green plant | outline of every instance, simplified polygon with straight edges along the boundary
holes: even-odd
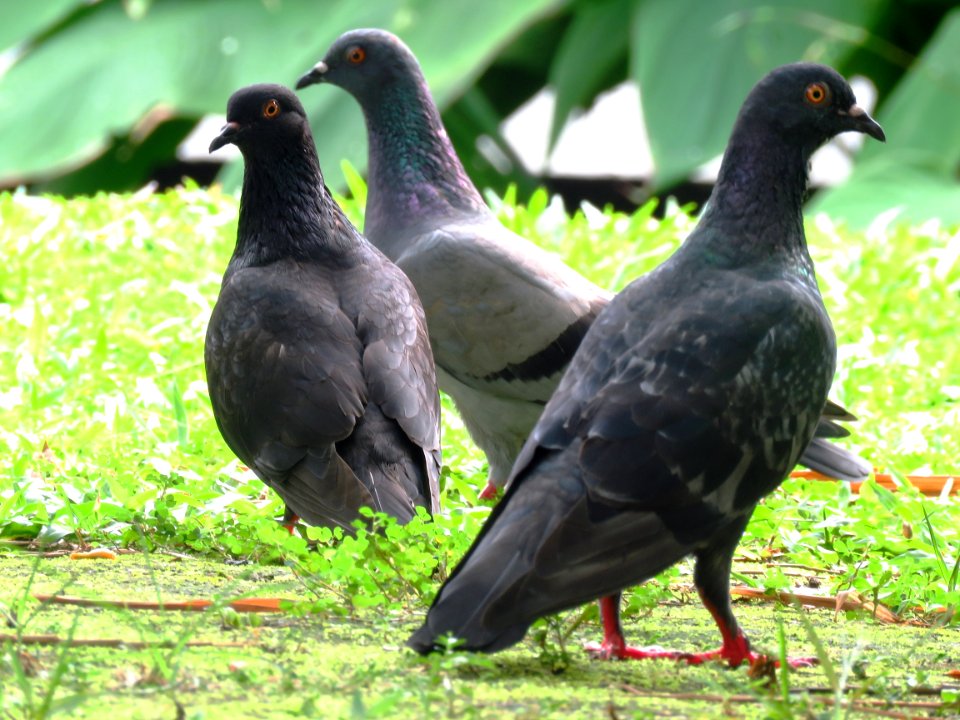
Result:
[[[735,114],[749,87],[772,66],[801,59],[830,63],[846,74],[865,74],[877,83],[880,96],[879,118],[892,141],[886,148],[867,147],[850,183],[817,201],[832,214],[864,226],[882,211],[896,209],[914,222],[936,216],[956,221],[960,74],[952,60],[960,47],[960,11],[938,0],[853,2],[764,0],[703,2],[696,0],[553,0],[466,2],[377,0],[359,5],[339,1],[321,9],[307,0],[235,4],[229,0],[100,0],[53,0],[43,3],[6,3],[0,10],[0,50],[10,65],[0,77],[0,105],[19,109],[0,118],[0,134],[7,144],[0,158],[0,184],[30,183],[49,191],[72,193],[141,188],[157,165],[173,163],[177,147],[203,114],[222,114],[230,92],[245,84],[267,80],[290,84],[320,58],[335,37],[349,28],[379,26],[399,33],[418,55],[454,143],[477,184],[502,192],[509,182],[520,183],[526,196],[537,187],[501,135],[501,121],[546,86],[557,94],[550,143],[557,138],[567,119],[616,84],[631,78],[642,89],[643,113],[656,168],[652,189],[668,189],[722,150]],[[324,162],[330,167],[344,156],[363,168],[365,148],[361,115],[347,94],[326,87],[304,95]],[[478,149],[478,136],[492,140],[510,167],[505,176]],[[240,168],[235,162],[222,177],[229,186],[239,184]],[[189,44],[182,41],[185,27],[192,28]],[[276,38],[283,38],[283,52],[277,52]],[[67,108],[72,122],[59,122]]]

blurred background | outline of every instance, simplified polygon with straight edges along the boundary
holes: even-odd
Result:
[[[865,225],[882,212],[917,223],[933,217],[960,222],[960,9],[952,0],[364,0],[41,0],[0,6],[0,187],[70,195],[175,185],[186,177],[236,188],[243,172],[238,162],[207,156],[206,147],[220,125],[229,94],[245,84],[270,81],[291,85],[323,55],[336,36],[355,27],[381,27],[397,33],[418,56],[451,138],[475,183],[498,192],[515,183],[521,199],[539,185],[561,194],[570,208],[584,201],[627,209],[653,195],[672,194],[682,201],[704,200],[738,107],[751,86],[773,66],[798,60],[823,61],[854,80],[858,97],[884,127],[889,143],[857,143],[847,136],[815,159],[813,206],[854,225]],[[329,185],[343,187],[342,159],[364,169],[366,146],[362,116],[354,100],[337,88],[319,85],[302,92]]]

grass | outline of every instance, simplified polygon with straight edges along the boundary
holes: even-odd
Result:
[[[448,569],[456,562],[489,511],[475,497],[485,478],[485,463],[445,400],[443,516],[402,528],[385,521],[386,536],[340,540],[317,528],[291,538],[276,525],[282,506],[230,453],[218,435],[207,399],[202,363],[203,332],[234,240],[237,200],[190,186],[177,192],[71,199],[0,194],[0,548],[0,602],[13,632],[175,641],[164,649],[43,648],[8,642],[0,652],[0,717],[47,717],[58,713],[92,717],[421,717],[427,712],[456,717],[627,717],[716,715],[715,694],[739,717],[835,716],[810,689],[834,694],[849,687],[900,701],[917,687],[941,688],[944,670],[957,668],[960,544],[960,505],[955,498],[924,498],[906,488],[894,494],[868,483],[858,496],[840,484],[790,480],[757,509],[739,551],[736,579],[770,590],[818,582],[821,595],[851,590],[934,627],[882,626],[862,615],[803,611],[835,667],[781,675],[776,690],[721,668],[678,668],[665,663],[589,664],[576,648],[597,631],[593,607],[538,624],[523,645],[490,659],[454,653],[421,660],[399,649]],[[960,354],[956,351],[960,296],[960,232],[931,224],[915,228],[877,226],[855,235],[819,216],[808,221],[808,238],[841,348],[833,396],[861,418],[848,445],[893,474],[960,472]],[[654,219],[652,204],[629,216],[586,208],[571,218],[542,192],[526,207],[491,198],[505,223],[557,253],[600,285],[617,290],[670,255],[694,223],[683,209],[668,207],[665,220]],[[638,642],[690,647],[714,645],[717,633],[689,590],[689,565],[683,564],[631,593],[628,634]],[[59,589],[91,597],[171,599],[279,594],[293,601],[290,613],[253,620],[222,610],[189,616],[39,606],[30,592]],[[738,603],[738,614],[756,643],[775,655],[781,632],[791,653],[811,654],[816,645],[794,609]],[[41,554],[91,544],[131,550],[117,561],[81,562]],[[241,649],[187,648],[182,641],[221,637],[250,643]],[[701,699],[652,697],[656,689],[693,694]],[[953,691],[945,688],[934,700],[950,703]],[[359,221],[357,204],[344,201],[348,212]]]

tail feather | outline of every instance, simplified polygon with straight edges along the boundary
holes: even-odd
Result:
[[[311,448],[301,461],[287,472],[280,481],[268,482],[278,493],[291,510],[306,522],[312,525],[331,527],[339,526],[352,532],[352,522],[359,517],[358,511],[359,507],[372,504],[372,498],[351,469],[336,452],[333,445],[323,449]]]
[[[871,474],[872,468],[870,464],[855,454],[824,438],[815,437],[804,451],[800,458],[798,463],[826,476],[845,481],[860,481],[866,479]]]
[[[338,444],[338,451],[366,488],[372,499],[371,508],[395,516],[402,523],[406,523],[414,516],[416,504],[432,510],[432,490],[424,451],[409,439],[396,422],[386,417],[375,405],[368,405],[364,416],[348,439]]]
[[[439,638],[449,634],[461,640],[465,649],[487,652],[499,651],[519,641],[536,618],[576,606],[651,577],[691,551],[677,541],[654,513],[620,509],[599,519],[580,481],[571,477],[571,461],[567,453],[559,453],[542,463],[535,474],[514,482],[462,562],[441,589],[422,627],[410,637],[407,644],[422,654],[439,647]]]

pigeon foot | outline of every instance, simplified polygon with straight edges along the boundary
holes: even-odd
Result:
[[[281,525],[293,536],[295,528],[300,519],[298,515],[288,508],[286,508],[283,519],[281,521]]]
[[[737,667],[746,661],[750,665],[771,661],[767,656],[752,651],[745,636],[741,633],[717,650],[693,653],[666,649],[659,646],[635,647],[626,644],[622,634],[606,634],[601,643],[586,643],[583,649],[596,660],[626,660],[665,659],[685,662],[690,665],[700,665],[707,662],[724,661],[731,667]],[[802,657],[788,659],[788,663],[791,668],[814,667],[818,662],[816,658]],[[773,661],[775,668],[780,666],[780,661]]]
[[[492,480],[488,480],[487,484],[483,490],[480,493],[478,497],[484,500],[496,500],[500,493],[500,489],[494,484]]]

